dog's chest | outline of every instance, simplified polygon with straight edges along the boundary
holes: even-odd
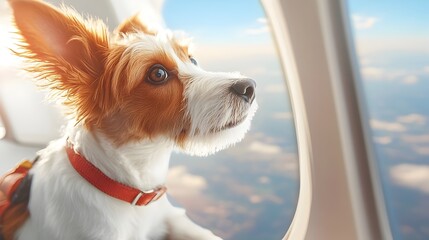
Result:
[[[168,203],[165,197],[147,206],[134,206],[114,199],[97,190],[78,175],[70,165],[65,152],[60,149],[50,153],[48,159],[42,159],[32,172],[34,178],[29,206],[31,217],[19,232],[19,240],[25,240],[30,239],[34,240],[41,239],[104,239],[156,239],[164,234],[165,228],[163,221],[165,214],[163,206]]]

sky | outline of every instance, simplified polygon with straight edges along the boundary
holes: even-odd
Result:
[[[221,43],[235,43],[246,44],[254,42],[261,43],[261,39],[269,40],[268,35],[263,33],[268,33],[268,28],[263,10],[258,1],[251,1],[241,0],[228,2],[222,1],[211,1],[207,0],[199,1],[172,1],[166,0],[163,14],[168,27],[172,29],[184,29],[188,32],[192,32],[193,37],[195,37],[197,41]],[[251,37],[248,35],[254,35]]]
[[[259,2],[255,0],[217,1],[166,0],[161,3],[166,26],[174,30],[181,30],[193,38],[196,60],[204,69],[212,71],[237,71],[256,80],[257,84],[257,100],[259,108],[247,137],[234,147],[207,158],[190,157],[177,153],[172,156],[172,164],[168,181],[169,193],[175,203],[186,208],[192,219],[227,239],[281,239],[292,219],[296,205],[299,181],[295,131],[283,74],[270,32],[269,23]],[[429,2],[421,0],[393,0],[373,1],[349,0],[348,4],[361,75],[366,107],[369,114],[368,122],[371,126],[379,174],[385,196],[388,215],[395,240],[417,240],[429,238],[429,109],[428,105],[429,99]],[[60,121],[56,110],[42,102],[43,94],[35,93],[32,83],[21,80],[28,77],[17,73],[17,60],[11,56],[8,48],[14,41],[6,34],[9,30],[6,2],[1,2],[0,7],[0,95],[8,104],[7,108],[21,131],[22,140],[31,136],[45,141],[58,133],[59,124],[53,124]],[[32,153],[35,149],[19,150],[0,141],[0,151]],[[29,118],[28,113],[38,127],[24,128],[26,123],[21,121]],[[17,78],[22,79],[10,85],[4,84]],[[53,129],[53,133],[46,135],[47,129]],[[51,116],[48,121],[42,119]]]
[[[177,197],[176,200],[186,208],[190,216],[226,239],[244,239],[248,240],[273,239],[282,239],[294,215],[298,193],[298,161],[293,121],[283,76],[264,12],[258,1],[177,1],[165,0],[163,13],[167,27],[177,30],[183,30],[193,38],[196,59],[204,69],[212,71],[237,71],[256,80],[257,84],[257,98],[259,109],[253,121],[251,130],[243,141],[235,147],[206,158],[192,158],[182,155],[175,155],[172,162],[174,174],[183,173],[197,178],[200,191],[194,192],[192,197]],[[195,198],[202,199],[203,205],[195,204]]]
[[[354,35],[364,89],[365,101],[369,114],[372,131],[377,163],[385,197],[386,206],[394,239],[417,240],[429,238],[429,129],[428,121],[429,115],[429,43],[429,2],[415,0],[406,2],[397,0],[389,1],[372,1],[350,0],[348,4],[353,23]]]
[[[366,0],[362,1],[352,0],[348,2],[352,15],[360,17],[368,20],[368,24],[356,25],[357,29],[367,29],[359,33],[360,36],[371,37],[385,38],[387,39],[392,37],[396,38],[411,37],[415,38],[420,37],[428,37],[429,33],[426,30],[429,18],[427,11],[429,8],[429,2],[417,0],[407,1],[406,5],[402,0],[394,0],[370,1]]]
[[[429,133],[428,119],[429,115],[429,46],[429,2],[416,0],[404,2],[399,0],[387,1],[371,1],[352,0],[347,1],[359,66],[365,99],[362,99],[367,108],[371,129],[379,174],[385,196],[388,216],[394,239],[418,240],[429,238]],[[263,88],[258,101],[275,103],[260,106],[260,111],[265,117],[255,119],[254,127],[250,135],[264,136],[255,141],[251,139],[245,140],[251,142],[246,146],[251,146],[261,152],[296,153],[293,126],[290,122],[292,117],[281,71],[263,10],[257,2],[235,1],[226,7],[223,1],[203,1],[193,4],[167,0],[163,9],[167,26],[192,33],[202,60],[202,64],[215,69],[236,69],[257,77],[259,87]],[[244,145],[239,145],[235,151],[243,151],[242,156],[246,156]],[[294,203],[288,202],[287,208],[293,211]],[[289,127],[284,126],[289,120]],[[269,138],[276,139],[270,143]],[[290,169],[296,169],[296,164]]]

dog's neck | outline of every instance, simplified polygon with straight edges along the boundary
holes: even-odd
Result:
[[[67,136],[74,146],[75,150],[85,157],[89,161],[99,169],[106,175],[115,180],[135,188],[145,191],[153,189],[164,184],[167,176],[170,156],[173,149],[173,143],[167,139],[163,138],[148,139],[133,143],[124,144],[123,146],[117,147],[101,133],[96,131],[88,131],[83,126],[79,126],[68,127]]]

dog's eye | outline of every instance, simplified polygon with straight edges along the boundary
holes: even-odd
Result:
[[[197,61],[192,57],[189,57],[190,61],[195,65],[197,66],[198,65]]]
[[[168,73],[162,65],[156,64],[157,65],[152,66],[148,72],[147,81],[153,84],[161,84],[165,82],[168,78]]]

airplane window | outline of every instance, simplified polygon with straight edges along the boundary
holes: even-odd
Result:
[[[191,218],[207,227],[226,239],[281,239],[293,218],[298,196],[298,161],[293,118],[280,64],[262,7],[258,1],[165,1],[163,15],[168,28],[183,30],[191,36],[195,45],[195,58],[204,69],[216,71],[239,71],[257,81],[257,99],[259,108],[252,123],[251,130],[242,142],[231,148],[206,158],[191,157],[179,154],[172,157],[172,165],[170,177],[171,195],[186,208]]]
[[[429,2],[423,1],[410,1],[406,3],[399,1],[386,2],[349,0],[348,5],[352,22],[357,52],[365,95],[366,107],[369,112],[369,123],[372,129],[372,135],[378,166],[378,171],[383,187],[388,215],[394,239],[429,239],[429,164],[428,160],[429,152],[429,46],[428,42],[429,32],[427,27]]]
[[[166,0],[161,2],[166,26],[173,30],[182,30],[193,39],[195,51],[193,55],[199,66],[211,71],[239,72],[257,81],[256,95],[259,108],[252,122],[251,130],[242,142],[233,147],[206,158],[186,156],[176,152],[172,157],[169,177],[167,185],[174,202],[188,210],[188,215],[196,222],[208,228],[225,239],[243,239],[247,240],[274,239],[281,239],[292,221],[297,202],[299,186],[298,159],[294,124],[288,96],[275,46],[270,34],[270,28],[259,1],[180,1]],[[0,96],[14,133],[20,143],[40,146],[48,141],[57,137],[63,120],[52,107],[43,103],[43,93],[37,93],[29,77],[20,71],[20,62],[13,57],[8,48],[13,47],[13,35],[2,33],[11,32],[8,6],[6,0],[0,4],[0,26],[0,57]],[[100,8],[94,7],[87,0],[64,1],[66,5],[81,4],[75,8],[90,13],[103,14]],[[130,16],[139,8],[127,6],[134,4],[138,5],[137,1],[111,1],[117,8],[124,6],[115,13]],[[104,13],[103,19],[116,10],[106,9],[110,14]],[[112,24],[116,21],[109,21],[109,28],[113,30]]]

